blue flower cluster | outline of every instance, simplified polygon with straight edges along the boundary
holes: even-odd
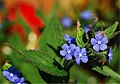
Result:
[[[87,63],[88,59],[87,53],[86,52],[86,48],[80,48],[80,46],[76,46],[75,42],[76,44],[76,40],[73,36],[72,39],[67,33],[64,37],[64,38],[67,42],[69,44],[63,44],[62,46],[62,50],[60,50],[60,54],[65,57],[66,60],[70,60],[74,57],[77,64],[80,65],[81,61],[84,63]]]
[[[60,55],[62,55],[67,60],[75,59],[76,62],[79,66],[81,62],[86,63],[88,62],[88,57],[87,53],[86,48],[81,48],[81,47],[77,45],[76,40],[76,38],[75,37],[71,37],[67,34],[65,34],[64,39],[68,42],[64,44],[63,44],[61,48],[63,49],[61,50],[60,51]],[[94,51],[99,52],[101,52],[107,49],[108,47],[107,48],[108,39],[106,35],[100,32],[98,32],[95,34],[95,38],[91,38],[91,40],[90,41]],[[108,61],[110,64],[110,59],[111,61],[113,54],[112,53],[112,49],[110,46],[109,52],[107,58],[108,56]]]
[[[14,66],[10,66],[12,67],[8,68],[8,70],[4,70],[3,72],[3,76],[7,78],[10,82],[17,84],[24,84],[25,82],[25,78],[21,76],[21,73],[17,70],[16,70]]]

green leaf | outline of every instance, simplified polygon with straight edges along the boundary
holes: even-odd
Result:
[[[82,28],[77,28],[77,37],[76,35],[77,38],[76,39],[77,45],[81,46],[79,47],[84,47],[85,45],[83,41],[83,37],[84,31]]]
[[[49,23],[46,27],[41,36],[40,37],[38,44],[38,45],[40,49],[41,50],[50,54],[48,55],[56,59],[57,63],[59,60],[59,63],[61,59],[58,57],[54,50],[58,51],[58,47],[62,45],[63,44],[62,29],[58,20],[56,14],[53,14],[53,15]],[[51,48],[50,47],[50,46],[54,48],[53,49]]]
[[[112,37],[118,25],[118,22],[115,22],[113,25],[104,30],[104,31],[108,38],[109,39]]]
[[[107,66],[103,66],[103,69],[101,69],[101,68],[97,66],[98,67],[96,67],[92,69],[104,75],[112,78],[118,81],[120,81],[120,75],[108,67]]]
[[[43,12],[39,9],[37,9],[36,12],[37,15],[44,20],[45,23],[47,23],[46,17],[45,16]]]
[[[68,74],[63,70],[59,70],[53,63],[55,61],[51,58],[47,52],[43,52],[36,50],[38,51],[32,50],[25,50],[27,51],[20,50],[18,53],[23,57],[24,57],[25,60],[30,62],[31,63],[41,70],[49,74],[51,74],[55,76],[64,76]]]
[[[19,14],[17,14],[18,18],[17,17],[17,22],[20,23],[25,30],[26,34],[29,34],[31,31],[29,26],[28,25],[22,18]]]
[[[66,76],[67,74],[67,72],[63,70],[59,70],[59,68],[53,64],[54,61],[52,57],[49,56],[51,55],[46,52],[44,52],[37,50],[20,50],[16,49],[8,44],[5,44],[8,46],[18,53],[19,53],[22,58],[26,60],[25,61],[29,62],[35,66],[36,67],[40,69],[40,70],[45,72],[54,76]]]

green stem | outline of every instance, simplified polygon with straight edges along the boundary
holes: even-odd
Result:
[[[60,63],[62,67],[64,66],[65,58],[62,58],[61,63]]]

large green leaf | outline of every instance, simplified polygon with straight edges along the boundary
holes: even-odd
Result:
[[[103,66],[103,69],[97,66],[98,67],[96,67],[92,69],[104,75],[112,78],[118,81],[120,81],[120,75],[108,67],[107,66]]]
[[[40,69],[40,70],[52,75],[57,76],[66,76],[67,74],[67,72],[63,70],[61,70],[56,66],[53,64],[54,61],[52,57],[50,57],[50,56],[47,52],[43,52],[38,50],[19,50],[14,48],[7,44],[5,45],[7,45],[13,49],[18,53],[22,56],[21,57],[35,66]]]
[[[60,61],[60,59],[56,54],[54,50],[57,50],[58,52],[58,47],[61,46],[62,42],[63,44],[62,36],[62,32],[61,34],[62,30],[62,29],[56,15],[54,13],[49,23],[45,29],[40,37],[38,44],[38,45],[40,49],[41,50],[50,54],[48,55],[54,58],[58,61]],[[50,47],[51,45],[52,47],[53,48]]]
[[[36,50],[38,51],[32,50],[27,50],[25,51],[19,51],[19,54],[24,57],[26,61],[28,61],[34,65],[41,70],[49,74],[51,74],[57,76],[64,76],[68,74],[63,70],[60,70],[57,68],[58,67],[53,64],[54,60],[51,58],[47,52],[43,52]]]
[[[104,31],[108,38],[109,39],[112,37],[118,25],[118,22],[115,22],[113,25],[104,30]]]

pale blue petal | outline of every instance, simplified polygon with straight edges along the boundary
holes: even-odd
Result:
[[[84,29],[84,32],[87,33],[91,30],[86,26]]]
[[[68,54],[65,56],[66,60],[71,60],[72,58],[73,57],[69,54]]]
[[[77,58],[79,57],[78,53],[79,55],[79,52],[75,51],[74,53],[74,57]]]
[[[102,39],[103,35],[100,33],[99,33],[95,35],[96,40],[98,41]]]
[[[105,35],[101,40],[102,44],[107,44],[108,43],[108,39]]]
[[[96,39],[92,38],[91,39],[91,43],[92,45],[96,45],[97,43]]]
[[[80,61],[81,63],[80,58],[76,58],[76,62],[79,66],[80,65]]]
[[[97,44],[93,46],[93,48],[95,51],[99,51],[99,45]]]
[[[74,44],[70,44],[70,50],[72,50],[76,49],[76,45]]]
[[[86,48],[82,48],[81,51],[82,55],[86,55]]]
[[[82,56],[81,59],[83,63],[87,63],[88,59],[88,56]]]
[[[15,76],[14,75],[11,79],[11,82],[15,82],[15,83],[19,82],[19,77]]]
[[[100,45],[100,50],[104,50],[107,49],[107,45],[103,44]]]
[[[62,47],[62,49],[67,50],[69,49],[69,46],[67,44],[63,44]]]
[[[67,41],[71,40],[70,36],[67,34],[65,34],[64,39]]]
[[[25,79],[25,78],[22,77],[20,80],[21,83],[24,83]]]
[[[64,56],[68,53],[64,50],[61,50],[60,53],[63,57]]]
[[[109,53],[112,53],[112,47],[109,48]]]
[[[80,52],[80,46],[77,46],[76,49],[77,52]]]
[[[6,71],[3,71],[3,76],[7,77],[8,75],[9,77],[10,72]]]

